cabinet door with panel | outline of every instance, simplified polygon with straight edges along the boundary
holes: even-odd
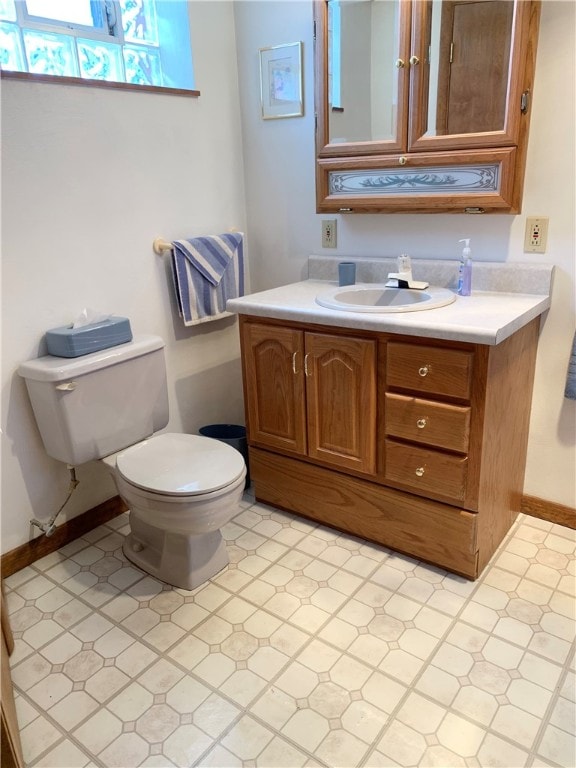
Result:
[[[246,408],[250,440],[257,444],[300,454],[306,454],[306,413],[303,369],[304,359],[304,347],[303,332],[294,329],[257,323],[243,323],[242,340],[245,386]]]
[[[308,410],[308,455],[329,464],[370,474],[376,471],[376,342],[372,340],[315,333],[305,333],[306,359],[306,383]]]

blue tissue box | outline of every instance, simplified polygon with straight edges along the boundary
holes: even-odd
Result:
[[[48,353],[54,356],[70,358],[77,357],[128,342],[132,340],[132,333],[129,319],[121,317],[111,317],[103,321],[77,328],[66,326],[47,331],[45,335]]]

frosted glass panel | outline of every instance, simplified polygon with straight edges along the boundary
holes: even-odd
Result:
[[[126,72],[126,82],[144,85],[162,85],[162,74],[159,54],[155,50],[142,47],[124,46],[124,56]]]
[[[441,193],[445,194],[447,189],[452,193],[482,192],[486,193],[499,192],[501,176],[500,165],[497,163],[484,165],[456,166],[419,169],[407,169],[398,170],[392,169],[352,171],[329,171],[329,195],[362,195],[362,196],[391,194],[396,195],[413,195],[422,191],[428,194]]]
[[[143,0],[120,0],[122,16],[122,23],[125,40],[131,42],[144,42],[152,44],[157,44],[158,40],[157,27],[154,3]]]
[[[120,46],[92,40],[78,39],[77,44],[81,78],[96,79],[110,81],[123,81],[123,71]]]
[[[27,30],[23,30],[24,42],[29,72],[62,76],[78,76],[73,39],[64,35]]]
[[[90,26],[94,26],[90,0],[75,0],[71,3],[70,0],[26,0],[26,4],[27,10],[30,15],[60,21]]]
[[[18,28],[14,25],[0,22],[0,66],[6,70],[21,71],[25,70],[24,55],[22,49]]]
[[[14,4],[13,0],[0,0],[0,19],[8,21],[16,21],[16,13]]]

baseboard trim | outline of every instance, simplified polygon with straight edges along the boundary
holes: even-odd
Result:
[[[576,529],[576,509],[550,501],[530,496],[523,495],[521,503],[521,513],[574,529]]]
[[[40,536],[2,555],[0,560],[1,576],[5,578],[76,539],[102,524],[127,511],[127,507],[118,495],[58,526],[51,537]],[[576,509],[553,502],[530,496],[522,496],[521,513],[571,528],[576,530]]]
[[[2,555],[0,560],[1,576],[5,578],[49,554],[126,511],[127,507],[118,495],[58,526],[52,536],[48,537],[42,535]]]

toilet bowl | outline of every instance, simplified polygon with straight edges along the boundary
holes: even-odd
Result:
[[[246,468],[241,454],[232,447],[210,438],[191,435],[167,433],[155,436],[101,460],[111,472],[121,497],[129,508],[130,531],[123,544],[123,551],[128,560],[162,581],[184,589],[194,589],[215,575],[230,562],[220,529],[237,513],[244,489]]]
[[[231,446],[210,437],[160,432],[167,426],[169,417],[167,382],[163,340],[159,337],[142,335],[129,342],[71,359],[47,356],[22,363],[18,371],[25,380],[35,416],[46,451],[52,457],[73,467],[100,459],[112,474],[120,495],[130,510],[130,531],[123,545],[125,555],[133,563],[160,580],[185,589],[193,589],[214,575],[229,562],[220,530],[240,508],[247,468],[241,453]]]

